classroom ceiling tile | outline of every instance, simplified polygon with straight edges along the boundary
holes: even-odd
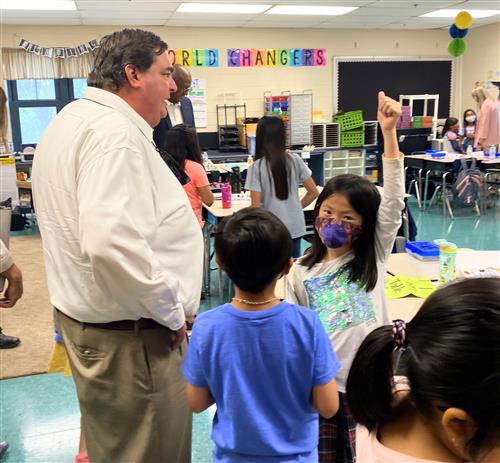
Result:
[[[130,11],[123,11],[117,10],[112,13],[112,16],[103,17],[103,11],[93,11],[89,10],[87,11],[81,11],[80,14],[81,18],[89,20],[93,19],[97,19],[101,21],[104,21],[108,19],[118,20],[122,19],[123,20],[131,19],[129,20],[154,19],[161,20],[165,21],[171,17],[172,12],[168,11],[158,11],[152,12],[147,10],[143,11],[134,11],[132,15]]]
[[[44,10],[36,11],[36,20],[49,20],[52,18],[56,21],[67,19],[80,19],[79,11],[73,10],[62,10],[56,11]],[[24,11],[20,10],[1,10],[1,22],[3,23],[16,24],[12,21],[21,20],[28,22],[23,22],[24,24],[29,23],[34,24],[38,23],[33,23],[34,17],[31,15],[27,15]]]
[[[81,19],[61,18],[57,18],[52,17],[48,18],[38,18],[36,25],[46,26],[44,25],[51,26],[49,25],[65,26],[82,25]],[[30,18],[21,18],[23,17],[6,19],[2,16],[2,24],[25,25],[33,25],[33,20]]]
[[[165,0],[75,0],[77,11],[36,11],[24,10],[2,11],[2,22],[6,24],[42,24],[73,25],[77,20],[86,25],[151,25],[164,24],[172,26],[193,27],[220,27],[298,28],[377,28],[397,29],[401,28],[424,29],[444,28],[452,23],[451,18],[419,18],[420,15],[443,8],[486,9],[499,9],[499,0],[311,0],[207,0],[206,3],[247,3],[277,5],[355,6],[357,9],[345,15],[332,17],[318,16],[273,15],[257,14],[216,14],[178,13],[177,9],[182,2]],[[499,15],[474,21],[473,27],[499,22]],[[184,0],[188,3],[203,2],[203,0]]]
[[[228,28],[237,27],[241,27],[247,22],[244,20],[239,20],[235,19],[229,20],[214,20],[209,22],[205,19],[193,19],[191,20],[171,18],[164,23],[165,26],[180,27],[224,27]]]
[[[411,0],[413,1],[405,0],[377,0],[370,3],[370,8],[413,8],[416,4],[418,9],[426,9],[430,8],[433,10],[437,9],[446,8],[459,4],[468,3],[475,3],[474,1],[470,2],[466,2],[465,0]]]
[[[82,19],[81,22],[84,25],[99,25],[103,26],[107,25],[118,26],[145,26],[143,27],[152,26],[163,26],[166,20],[164,19],[131,19],[133,18],[125,19],[104,19],[93,18],[89,19]]]
[[[134,11],[132,12],[141,11],[168,11],[172,12],[176,10],[180,4],[179,2],[153,1],[147,1],[105,0],[101,1],[91,0],[87,1],[77,0],[76,2],[78,11],[99,11],[101,15],[103,11]]]
[[[227,21],[246,21],[258,16],[253,14],[221,14],[199,13],[186,13],[172,12],[171,19],[190,21],[191,20],[197,21],[201,20],[205,21],[206,25],[208,26],[213,23],[217,23]]]
[[[246,22],[244,26],[246,28],[311,28],[315,28],[322,20],[322,18],[318,18],[306,20],[302,19],[291,19],[285,22],[285,21],[270,22],[270,21],[259,18]]]

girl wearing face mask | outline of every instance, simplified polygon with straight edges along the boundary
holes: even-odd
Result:
[[[384,188],[382,198],[373,183],[363,177],[352,175],[341,175],[333,178],[326,184],[317,201],[314,212],[315,230],[310,252],[298,260],[286,282],[286,299],[317,311],[326,328],[342,366],[336,378],[340,396],[340,410],[332,419],[320,419],[320,430],[319,453],[320,461],[337,462],[353,462],[355,457],[355,424],[345,398],[345,385],[350,366],[358,348],[366,335],[379,326],[389,323],[385,297],[385,266],[401,222],[401,212],[404,207],[404,194],[403,157],[399,151],[395,127],[401,111],[400,104],[380,92],[378,104],[378,119],[384,138],[385,153],[383,158]]]
[[[462,143],[463,147],[463,151],[466,152],[468,146],[472,146],[474,149],[474,141],[476,130],[476,123],[477,117],[475,112],[471,109],[467,109],[464,113],[463,123],[463,127],[461,130],[461,134],[463,138],[463,142]]]

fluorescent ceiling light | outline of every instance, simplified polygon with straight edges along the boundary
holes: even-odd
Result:
[[[0,0],[0,8],[4,10],[76,10],[76,6],[74,0]]]
[[[264,12],[272,6],[270,5],[258,4],[222,4],[200,3],[182,3],[177,10],[177,12],[198,13],[221,13],[244,14],[256,14]]]
[[[488,10],[456,9],[441,9],[426,14],[420,15],[420,17],[443,18],[453,18],[462,11],[467,11],[475,19],[488,17],[500,14],[500,10]]]
[[[301,6],[297,5],[277,5],[272,8],[264,14],[300,15],[313,15],[322,16],[326,15],[330,16],[343,15],[355,10],[359,7],[324,6],[319,6],[305,5]]]

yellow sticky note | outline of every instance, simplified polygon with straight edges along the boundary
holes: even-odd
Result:
[[[436,288],[432,282],[428,279],[414,278],[407,278],[407,285],[412,294],[420,298],[426,298],[436,290]]]
[[[410,295],[410,291],[404,277],[398,276],[400,275],[396,275],[391,277],[387,278],[386,283],[386,297],[391,299],[400,298]]]

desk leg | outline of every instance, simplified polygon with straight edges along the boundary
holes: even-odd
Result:
[[[424,187],[424,191],[422,199],[423,209],[424,210],[426,209],[426,205],[427,197],[428,192],[429,178],[431,171],[429,170],[427,170],[425,176]]]
[[[210,257],[211,255],[211,242],[210,237],[213,229],[213,225],[207,221],[203,230],[204,238],[204,279],[203,277],[204,289],[205,295],[210,296],[211,282]]]

